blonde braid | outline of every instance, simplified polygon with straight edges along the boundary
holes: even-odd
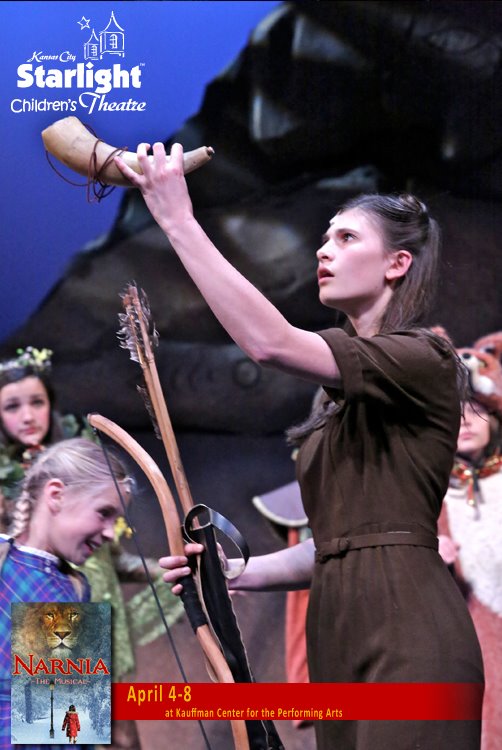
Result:
[[[30,489],[40,484],[37,480],[42,472],[43,460],[43,453],[39,456],[26,473],[21,486],[21,492],[16,501],[8,533],[10,538],[10,543],[0,545],[0,572],[6,559],[11,547],[13,541],[20,536],[27,530],[38,495],[38,493],[30,491]]]
[[[38,455],[36,459],[27,470],[21,485],[21,491],[19,496],[16,500],[9,529],[9,534],[12,539],[16,539],[24,532],[28,529],[29,524],[38,496],[38,492],[41,486],[47,479],[47,472],[44,472],[44,465],[46,461],[43,453]]]
[[[9,530],[9,535],[14,539],[20,536],[28,527],[33,508],[33,503],[27,490],[23,489],[20,496],[16,501]]]
[[[13,541],[26,531],[29,525],[34,505],[33,499],[27,487],[26,474],[22,484],[22,489],[20,494],[15,503],[14,509],[8,532],[10,544],[4,543],[0,545],[0,573],[9,552]]]

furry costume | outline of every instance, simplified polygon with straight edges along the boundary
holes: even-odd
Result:
[[[479,479],[479,498],[475,511],[468,503],[468,483],[450,486],[446,495],[439,521],[439,533],[451,537],[461,546],[453,567],[455,577],[465,595],[482,649],[485,672],[485,693],[483,707],[482,740],[482,750],[499,750],[502,746],[502,706],[500,699],[502,692],[502,548],[500,542],[502,538],[502,472],[500,468],[495,474]]]

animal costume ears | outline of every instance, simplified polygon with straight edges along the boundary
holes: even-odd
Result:
[[[473,348],[487,353],[493,355],[502,365],[502,331],[496,331],[480,338],[473,344]]]
[[[469,381],[473,397],[502,420],[502,366],[497,358],[493,355],[473,347],[465,347],[456,350],[469,372]]]
[[[452,338],[444,327],[438,324],[430,327],[430,329],[433,333],[449,342],[453,346],[454,346]]]
[[[495,413],[502,422],[502,331],[498,331],[479,338],[472,347],[456,348],[457,353],[465,365],[469,375],[469,383],[473,398],[481,403],[490,411]],[[430,328],[431,331],[445,339],[452,345],[454,345],[451,337],[443,326],[435,325]]]

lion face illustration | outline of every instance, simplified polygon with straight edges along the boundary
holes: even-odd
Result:
[[[40,612],[40,622],[48,647],[52,650],[64,648],[72,650],[77,644],[79,637],[79,633],[82,617],[82,612],[76,605],[57,604],[53,605],[48,605]]]
[[[18,651],[28,653],[33,653],[43,657],[57,658],[62,657],[70,657],[73,651],[78,647],[81,628],[84,618],[84,610],[79,604],[71,603],[41,603],[30,607],[27,611],[19,631],[19,639],[15,646]]]

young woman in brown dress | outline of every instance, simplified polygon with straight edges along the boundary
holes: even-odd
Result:
[[[314,333],[292,326],[273,305],[222,256],[195,219],[182,168],[182,147],[175,143],[167,160],[163,144],[157,143],[149,160],[146,143],[136,151],[143,175],[136,174],[117,157],[117,166],[143,194],[146,204],[221,324],[248,356],[265,367],[274,367],[323,386],[331,402],[300,449],[296,468],[314,539],[269,555],[251,558],[244,573],[232,582],[232,588],[262,590],[311,587],[307,629],[309,670],[311,682],[484,682],[480,647],[466,605],[437,549],[436,525],[452,466],[460,419],[459,364],[448,342],[417,326],[436,282],[439,230],[424,204],[412,196],[362,196],[346,203],[331,219],[317,254],[320,301],[346,314],[356,335],[335,328]],[[437,750],[445,748],[472,750],[479,747],[480,723],[476,721],[317,721],[316,730],[318,750]],[[165,557],[166,579],[179,594],[178,576],[188,573],[185,557]],[[187,545],[186,554],[201,552],[198,545]]]

